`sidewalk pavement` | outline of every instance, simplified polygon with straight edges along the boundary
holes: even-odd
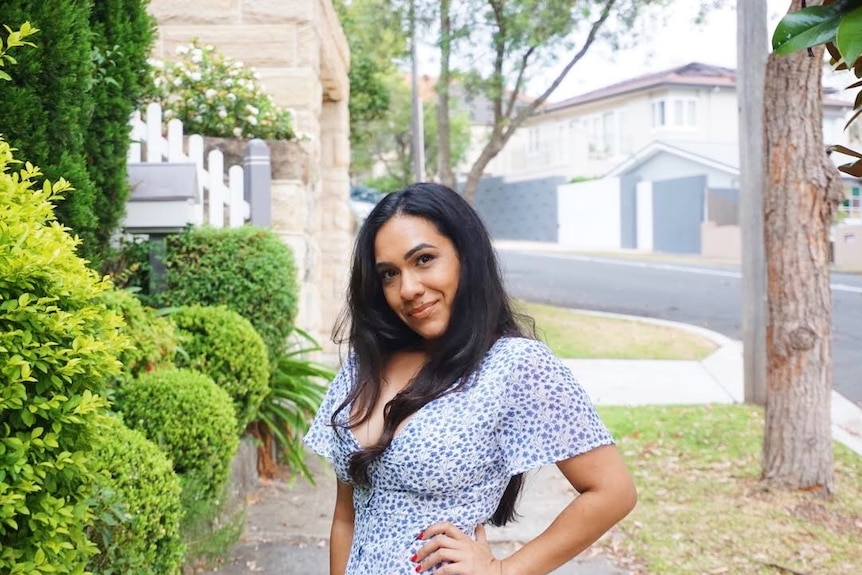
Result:
[[[240,541],[230,552],[226,563],[212,572],[224,575],[256,573],[266,575],[328,575],[328,534],[335,491],[334,476],[326,463],[315,457],[309,457],[318,484],[312,487],[301,477],[292,485],[276,481],[261,481],[248,506],[245,529]],[[703,361],[591,360],[565,360],[596,405],[662,405],[742,402],[743,396],[742,344],[705,329],[666,321],[636,319],[672,326],[698,333],[714,341],[719,348]],[[496,556],[504,557],[542,531],[575,494],[555,466],[549,466],[529,475],[519,508],[522,517],[511,526],[487,530]],[[862,455],[862,410],[835,392],[832,405],[834,438]],[[592,548],[556,571],[553,575],[628,575],[627,570]],[[605,537],[618,536],[613,531]]]

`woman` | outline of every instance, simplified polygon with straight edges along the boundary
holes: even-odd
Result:
[[[636,498],[634,485],[611,436],[568,369],[545,347],[519,325],[506,295],[490,239],[476,212],[454,191],[439,185],[422,183],[388,195],[372,210],[359,232],[353,257],[346,312],[341,327],[351,350],[304,439],[312,449],[332,460],[339,481],[331,532],[330,575],[405,575],[418,572],[452,575],[548,574],[585,549],[633,508]],[[486,540],[483,524],[502,525],[513,519],[524,472],[554,462],[579,494],[545,531],[506,559],[494,558]]]

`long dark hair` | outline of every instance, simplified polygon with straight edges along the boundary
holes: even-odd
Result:
[[[460,277],[448,327],[429,354],[427,361],[412,381],[385,406],[383,431],[378,443],[353,453],[349,463],[349,473],[355,482],[368,485],[368,466],[388,448],[400,423],[430,402],[464,383],[469,375],[477,369],[486,353],[500,336],[536,337],[532,321],[514,312],[504,288],[497,260],[487,231],[477,213],[458,193],[444,186],[430,183],[416,183],[384,197],[370,213],[358,233],[353,255],[346,307],[336,328],[334,338],[337,343],[347,342],[358,358],[357,381],[345,400],[333,414],[331,422],[337,429],[336,416],[352,402],[356,405],[355,413],[348,417],[348,426],[354,427],[368,420],[380,396],[380,383],[384,366],[393,353],[400,350],[421,348],[423,340],[400,319],[386,302],[376,269],[374,242],[379,229],[392,217],[402,215],[422,217],[434,224],[439,232],[453,243],[460,261]],[[511,478],[498,507],[491,519],[492,524],[500,526],[515,518],[515,505],[524,479],[520,474]]]

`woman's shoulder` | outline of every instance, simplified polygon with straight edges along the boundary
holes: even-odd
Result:
[[[545,343],[539,340],[530,338],[515,336],[508,336],[499,339],[492,347],[489,356],[499,361],[502,361],[513,366],[527,362],[531,363],[537,360],[553,360],[557,358]]]
[[[547,345],[540,340],[526,337],[516,336],[506,336],[499,339],[492,348],[492,353],[496,350],[497,352],[518,357],[523,355],[548,354],[554,355]]]

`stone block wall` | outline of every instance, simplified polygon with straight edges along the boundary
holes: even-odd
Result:
[[[176,47],[195,39],[215,46],[223,53],[256,69],[265,88],[279,104],[295,112],[295,129],[303,136],[300,142],[306,156],[273,154],[273,161],[300,162],[301,166],[273,166],[272,212],[274,228],[295,251],[302,283],[299,325],[316,336],[329,353],[335,350],[328,338],[342,305],[355,223],[349,208],[349,148],[348,83],[349,52],[346,40],[330,0],[150,0],[149,10],[157,19],[159,32],[154,57],[169,60],[176,52]]]

